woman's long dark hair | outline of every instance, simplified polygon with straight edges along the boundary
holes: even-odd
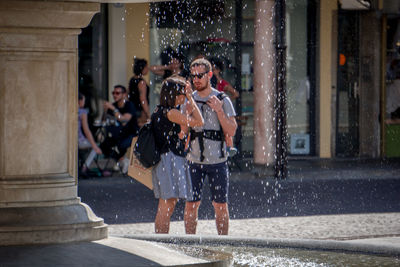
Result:
[[[141,76],[144,68],[147,66],[147,60],[138,58],[135,58],[134,63],[133,69],[133,73],[137,76]]]
[[[160,105],[164,107],[169,108],[175,107],[175,101],[177,96],[180,95],[184,95],[185,93],[186,79],[178,75],[172,75],[163,81],[160,94]]]

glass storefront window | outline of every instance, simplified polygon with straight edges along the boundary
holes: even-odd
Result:
[[[386,118],[400,118],[400,114],[396,115],[400,112],[400,74],[400,19],[395,18],[393,19],[388,19],[387,45],[386,52],[387,50],[386,61],[387,59],[386,86]],[[399,111],[396,112],[397,108]]]
[[[252,71],[254,34],[254,1],[250,0],[242,1],[242,7],[237,7],[237,1],[231,0],[209,0],[205,1],[193,1],[154,3],[151,6],[151,55],[150,64],[155,65],[162,64],[160,56],[163,50],[170,48],[183,54],[186,68],[195,57],[201,55],[207,58],[217,57],[224,64],[223,78],[232,84],[237,91],[242,90],[241,105],[236,105],[237,113],[245,115],[238,118],[242,126],[241,140],[242,150],[249,151],[253,149],[253,128],[252,124],[253,116]],[[151,78],[152,94],[152,104],[157,105],[160,85],[163,80],[153,74]],[[242,40],[236,40],[236,28],[240,19]],[[242,50],[242,65],[237,64],[237,49]],[[241,8],[241,18],[237,18],[236,8]],[[238,68],[242,73],[238,75]],[[180,15],[170,16],[178,13]]]
[[[387,23],[386,58],[386,88],[385,125],[385,156],[390,157],[400,157],[400,20],[397,16],[393,18],[388,18]]]
[[[253,88],[254,32],[255,1],[251,0],[236,1],[232,0],[208,0],[204,1],[180,1],[151,3],[150,58],[150,65],[164,64],[160,56],[163,50],[170,48],[184,55],[184,65],[186,69],[191,62],[197,55],[202,55],[208,58],[217,57],[224,63],[223,77],[241,92],[241,96],[236,106],[241,132],[235,136],[243,152],[252,152],[254,147],[253,114],[254,109]],[[288,115],[289,152],[293,154],[309,154],[310,148],[309,106],[310,92],[309,79],[307,73],[307,0],[287,0],[287,69]],[[151,101],[152,109],[158,102],[159,94],[162,78],[151,74]],[[241,27],[240,39],[238,41],[236,27]],[[241,8],[241,12],[237,12],[236,8]],[[297,145],[292,147],[291,142]]]
[[[307,72],[307,0],[288,0],[286,3],[287,57],[287,124],[289,141],[288,146],[288,150],[290,154],[310,154],[309,110],[310,90],[310,81]]]

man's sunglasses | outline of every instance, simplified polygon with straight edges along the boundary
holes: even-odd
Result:
[[[201,79],[209,72],[205,72],[201,73],[195,74],[190,74],[190,78],[193,80],[195,78]]]
[[[118,95],[122,94],[122,92],[114,91],[111,93],[114,95]]]

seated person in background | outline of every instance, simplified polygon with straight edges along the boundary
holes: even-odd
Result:
[[[111,156],[118,161],[119,166],[123,173],[127,173],[129,163],[129,159],[124,156],[127,150],[131,145],[132,138],[137,135],[138,129],[135,106],[128,100],[126,87],[120,85],[116,85],[112,93],[115,102],[111,104],[110,102],[105,101],[103,105],[104,107],[104,111],[109,115],[114,117],[116,121],[116,124],[112,126],[108,126],[106,138],[100,147],[106,156]],[[112,153],[112,149],[115,145],[118,148],[116,153]]]
[[[78,113],[78,148],[83,149],[92,148],[92,149],[89,155],[86,159],[82,167],[81,171],[84,175],[87,172],[88,168],[96,155],[97,154],[102,154],[102,150],[98,147],[90,130],[88,123],[88,110],[84,108],[85,104],[85,96],[79,92],[78,100],[78,104],[79,108]]]

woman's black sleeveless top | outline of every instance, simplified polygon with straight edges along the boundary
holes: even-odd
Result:
[[[161,149],[161,153],[165,153],[169,151],[173,152],[175,155],[184,157],[186,156],[185,147],[185,139],[180,139],[178,135],[180,133],[181,129],[180,125],[172,122],[167,118],[167,112],[171,109],[161,106],[157,106],[156,111],[152,115],[152,122],[154,133],[156,140],[156,145]]]
[[[129,83],[129,99],[134,105],[137,112],[144,110],[140,102],[140,95],[138,85],[143,79],[144,78],[138,78],[132,77]],[[149,87],[146,82],[147,89],[146,100],[147,98],[147,103],[149,103]]]

